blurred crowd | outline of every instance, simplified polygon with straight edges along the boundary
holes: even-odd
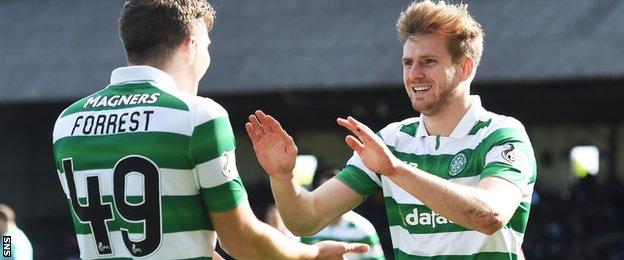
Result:
[[[532,208],[523,247],[527,259],[624,259],[624,201],[622,197],[624,190],[622,183],[616,180],[600,183],[590,175],[578,182],[571,190],[569,196],[560,196],[538,191],[534,196]]]

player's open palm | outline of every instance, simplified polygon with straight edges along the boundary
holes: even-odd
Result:
[[[298,150],[292,138],[284,131],[279,122],[272,117],[259,110],[257,110],[254,114],[249,116],[249,121],[245,125],[246,130],[252,142],[256,156],[260,164],[263,168],[271,177],[284,178],[292,178],[292,173],[295,163]]]
[[[368,252],[370,248],[367,244],[357,243],[347,243],[327,240],[313,245],[319,248],[319,253],[316,259],[347,259],[343,254],[350,253],[364,253]]]
[[[378,173],[386,175],[392,172],[395,167],[398,163],[398,159],[391,153],[381,138],[374,133],[369,127],[349,116],[347,119],[339,118],[337,120],[338,124],[350,130],[357,138],[352,135],[348,135],[345,139],[346,143],[358,154],[366,166],[371,170]]]

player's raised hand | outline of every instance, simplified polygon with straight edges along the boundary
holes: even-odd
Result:
[[[371,170],[380,174],[387,175],[391,174],[400,161],[389,151],[382,139],[373,132],[369,127],[349,116],[347,119],[339,118],[337,119],[337,123],[351,131],[357,138],[352,135],[348,135],[345,139],[346,143],[358,154],[366,166]]]
[[[293,177],[292,173],[295,163],[298,149],[290,135],[283,129],[278,121],[270,115],[266,114],[258,109],[255,113],[249,116],[249,122],[245,123],[245,128],[252,142],[256,156],[260,164],[267,173],[272,177],[290,179]]]
[[[347,253],[364,253],[368,252],[370,248],[369,245],[360,243],[348,243],[333,241],[323,241],[313,245],[319,248],[319,252],[316,259],[347,259],[344,255]]]

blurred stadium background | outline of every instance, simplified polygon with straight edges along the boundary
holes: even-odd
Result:
[[[624,0],[489,1],[485,0],[464,0],[485,31],[485,53],[471,91],[481,96],[484,106],[490,110],[516,117],[524,123],[532,140],[539,165],[539,175],[524,248],[527,259],[624,259],[624,129],[623,125],[624,71]],[[295,138],[302,154],[316,155],[320,165],[342,166],[351,153],[343,141],[344,132],[334,123],[337,116],[354,115],[377,130],[388,123],[415,115],[403,90],[401,76],[401,46],[396,38],[394,25],[399,13],[410,1],[346,0],[302,0],[239,1],[211,0],[217,11],[217,23],[211,35],[212,66],[200,87],[200,94],[215,99],[229,111],[238,142],[237,155],[239,170],[249,191],[254,210],[260,218],[272,199],[267,179],[257,163],[243,127],[247,115],[258,107],[276,115]],[[67,259],[79,255],[68,210],[52,161],[51,134],[54,121],[62,109],[74,101],[106,86],[112,69],[126,64],[117,30],[117,22],[123,1],[114,0],[2,0],[0,4],[0,148],[0,203],[6,203],[16,210],[18,223],[31,239],[37,259]],[[391,247],[381,197],[371,197],[357,210],[375,224],[388,253]],[[580,146],[580,156],[571,156],[572,149]]]

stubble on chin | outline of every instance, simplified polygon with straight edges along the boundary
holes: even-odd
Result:
[[[417,104],[416,101],[410,101],[413,109],[417,112],[421,114],[426,116],[430,116],[431,114],[432,107],[431,105],[421,104]]]

